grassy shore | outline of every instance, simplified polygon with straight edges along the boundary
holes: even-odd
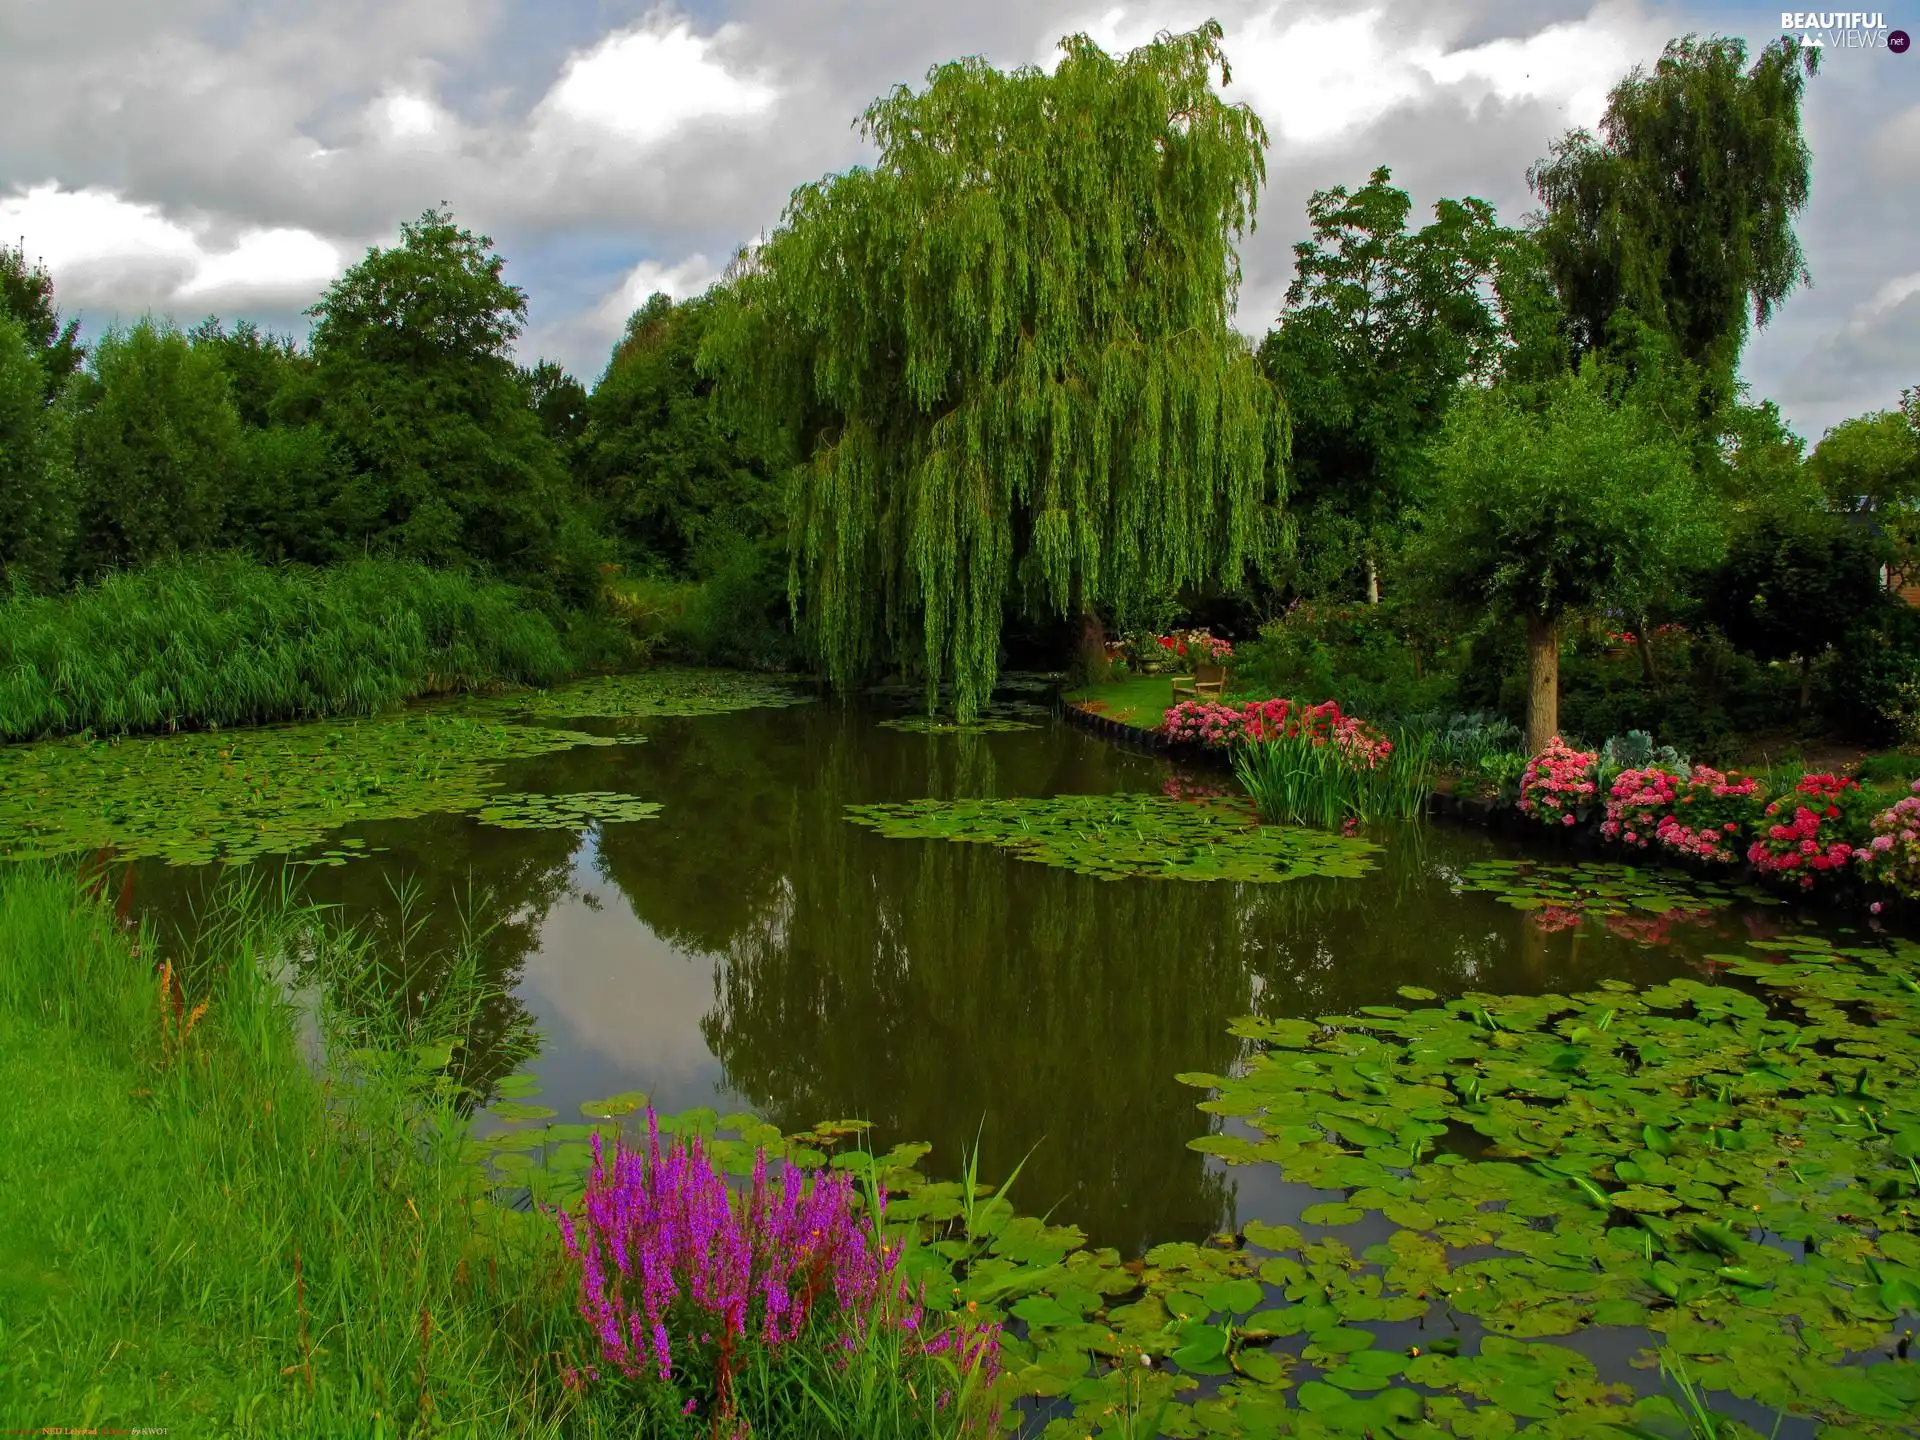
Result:
[[[429,995],[383,1009],[364,947],[285,899],[238,886],[222,897],[189,940],[124,924],[108,894],[86,894],[71,870],[0,866],[0,1184],[0,1416],[25,1427],[159,1428],[176,1436],[512,1437],[706,1434],[708,1417],[646,1414],[631,1384],[569,1388],[565,1368],[591,1365],[599,1347],[576,1310],[577,1285],[550,1218],[471,1202],[477,1172],[459,1155],[467,1130],[445,1077],[429,1083],[417,1057],[470,1024],[488,992],[460,956]],[[761,1374],[752,1429],[767,1440],[851,1434],[926,1440],[958,1429],[905,1396],[892,1359],[871,1353],[829,1363],[818,1355]],[[350,997],[350,1011],[293,999],[319,992]],[[352,1054],[351,1069],[315,1063],[319,1054]],[[287,961],[298,954],[303,990],[292,988]]]
[[[62,596],[0,599],[0,740],[23,740],[85,731],[112,734],[376,713],[419,696],[510,684],[548,684],[612,656],[611,630],[585,618],[557,620],[515,587],[405,562],[365,559],[326,569],[266,566],[239,556],[214,555],[161,563]]]

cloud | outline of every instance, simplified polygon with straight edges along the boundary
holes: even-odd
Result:
[[[556,359],[574,374],[590,377],[600,374],[629,317],[658,291],[680,300],[701,294],[719,277],[722,268],[698,252],[671,264],[649,258],[636,264],[592,306],[532,327],[518,348],[526,356],[538,355]]]
[[[718,54],[739,35],[737,27],[723,26],[711,36],[696,35],[688,21],[656,10],[639,26],[610,34],[597,44],[569,58],[557,80],[535,111],[536,149],[552,142],[611,140],[643,148],[656,145],[684,126],[706,120],[739,120],[763,115],[775,105],[779,92],[762,78],[733,73]]]
[[[175,302],[197,306],[305,302],[341,271],[340,252],[334,245],[307,230],[284,227],[241,230],[228,245],[213,243],[179,220],[168,218],[154,205],[128,201],[101,189],[67,190],[48,182],[0,200],[0,235],[20,237],[30,257],[46,265],[67,308],[90,304],[131,311],[162,310]]]

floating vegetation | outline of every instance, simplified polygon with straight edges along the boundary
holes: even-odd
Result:
[[[1024,859],[1105,879],[1136,877],[1188,880],[1279,882],[1314,875],[1353,878],[1369,871],[1376,845],[1315,830],[1257,825],[1244,812],[1225,805],[1193,805],[1156,795],[1118,794],[1012,799],[923,800],[846,807],[848,818],[891,838],[940,839],[998,846]]]
[[[1734,887],[1686,878],[1670,870],[1652,871],[1615,863],[1551,864],[1527,860],[1486,860],[1463,867],[1457,880],[1462,890],[1492,894],[1503,903],[1520,910],[1552,910],[1573,915],[1624,916],[1636,911],[1653,915],[1723,908],[1738,898],[1758,902],[1772,902],[1772,898],[1753,886]]]
[[[1041,727],[1033,721],[990,715],[984,715],[971,721],[963,722],[950,718],[919,716],[889,718],[879,721],[879,727],[903,732],[936,735],[975,733],[1004,733],[1035,730]]]
[[[591,823],[617,823],[655,818],[662,808],[660,804],[617,792],[595,791],[553,795],[523,794],[500,797],[471,812],[476,819],[498,827],[516,829],[579,829]]]
[[[591,745],[624,743],[574,732],[480,722],[467,716],[431,714],[109,742],[60,742],[0,748],[0,859],[43,857],[112,848],[125,858],[154,857],[184,865],[302,851],[344,825],[446,812],[473,814],[519,801],[497,794],[492,777],[498,762]],[[334,846],[319,861],[340,864],[366,850]]]
[[[601,719],[695,717],[750,709],[786,707],[810,703],[811,697],[778,678],[723,671],[663,669],[593,678],[527,696],[504,697],[492,704],[543,719]]]
[[[1057,1407],[1047,1436],[1111,1433],[1115,1413],[1155,1419],[1143,1435],[1503,1437],[1530,1423],[1544,1436],[1680,1433],[1681,1407],[1652,1372],[1682,1357],[1687,1388],[1722,1437],[1752,1436],[1709,1409],[1715,1393],[1824,1422],[1850,1438],[1907,1436],[1920,1409],[1920,1367],[1896,1338],[1920,1310],[1920,950],[1837,949],[1802,937],[1726,960],[1740,986],[1680,980],[1638,991],[1618,981],[1577,996],[1469,996],[1440,1005],[1429,990],[1402,989],[1411,1006],[1369,1005],[1356,1015],[1235,1022],[1252,1053],[1236,1076],[1186,1074],[1220,1127],[1192,1147],[1231,1166],[1267,1165],[1326,1196],[1286,1224],[1249,1221],[1237,1235],[1157,1245],[1135,1262],[1088,1243],[1079,1229],[1027,1217],[968,1166],[957,1180],[928,1179],[923,1144],[868,1151],[864,1124],[840,1120],[787,1136],[753,1116],[696,1109],[664,1120],[663,1129],[701,1133],[724,1168],[745,1175],[758,1148],[776,1162],[850,1169],[887,1193],[886,1226],[906,1244],[900,1262],[935,1311],[967,1306],[1008,1325],[1002,1344],[1012,1392]],[[594,1130],[610,1138],[646,1101],[632,1093],[582,1105],[583,1126],[522,1102],[494,1107],[495,1118],[532,1123],[477,1142],[469,1154],[508,1203],[530,1191],[547,1204],[577,1200]],[[1606,1379],[1574,1343],[1603,1330],[1641,1352],[1645,1393]],[[500,1085],[514,1103],[537,1093],[530,1076]]]

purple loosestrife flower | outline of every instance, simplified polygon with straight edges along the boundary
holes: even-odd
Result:
[[[711,1363],[717,1418],[733,1414],[733,1381],[754,1342],[774,1352],[800,1338],[814,1315],[823,1313],[846,1348],[876,1320],[912,1337],[917,1352],[996,1375],[999,1361],[997,1327],[922,1337],[923,1308],[896,1271],[900,1252],[883,1244],[857,1210],[853,1179],[844,1172],[805,1178],[796,1167],[783,1167],[777,1184],[769,1179],[765,1153],[758,1153],[746,1194],[731,1190],[698,1137],[662,1144],[657,1116],[649,1109],[644,1153],[617,1144],[610,1160],[598,1135],[578,1220],[564,1211],[557,1218],[568,1253],[579,1264],[579,1310],[600,1338],[606,1360],[627,1376],[673,1382],[676,1340],[694,1351],[681,1359],[683,1378]]]

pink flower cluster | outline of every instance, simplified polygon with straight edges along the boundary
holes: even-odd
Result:
[[[597,1134],[593,1140],[593,1162],[579,1219],[562,1210],[557,1217],[567,1251],[580,1268],[580,1311],[599,1335],[605,1360],[631,1378],[654,1372],[663,1384],[674,1378],[676,1341],[712,1369],[716,1419],[733,1416],[733,1383],[753,1342],[774,1351],[797,1340],[817,1313],[825,1315],[845,1346],[871,1322],[895,1325],[914,1342],[915,1353],[940,1356],[991,1381],[999,1366],[998,1328],[944,1329],[931,1338],[923,1334],[924,1311],[895,1269],[900,1251],[877,1245],[856,1212],[852,1176],[841,1171],[805,1181],[787,1166],[777,1186],[769,1182],[764,1151],[757,1156],[749,1192],[736,1194],[710,1162],[698,1137],[662,1149],[657,1117],[648,1109],[648,1147],[644,1154],[617,1144],[610,1164]],[[692,1373],[683,1357],[682,1379]]]
[[[1335,700],[1305,707],[1287,699],[1267,699],[1234,706],[1216,702],[1183,701],[1167,710],[1162,724],[1170,740],[1221,749],[1235,744],[1304,737],[1316,745],[1333,743],[1354,768],[1373,769],[1392,755],[1393,743],[1357,716],[1343,715]]]
[[[1920,895],[1920,779],[1910,785],[1912,793],[1875,815],[1870,823],[1871,839],[1854,853],[1868,877],[1910,896]]]
[[[1591,801],[1596,792],[1594,753],[1575,750],[1555,735],[1544,750],[1529,762],[1522,779],[1518,809],[1530,818],[1545,824],[1576,825],[1579,811]]]
[[[1694,767],[1688,780],[1656,767],[1621,772],[1612,785],[1600,831],[1605,838],[1640,848],[1653,844],[1676,854],[1722,864],[1737,863],[1739,839],[1760,791],[1753,777],[1724,774],[1704,765]]]
[[[1805,774],[1792,794],[1776,799],[1765,808],[1765,825],[1748,849],[1747,859],[1762,873],[1796,881],[1804,889],[1812,889],[1817,873],[1841,870],[1855,853],[1855,847],[1836,834],[1845,820],[1840,802],[1859,789],[1856,782],[1830,774]]]

